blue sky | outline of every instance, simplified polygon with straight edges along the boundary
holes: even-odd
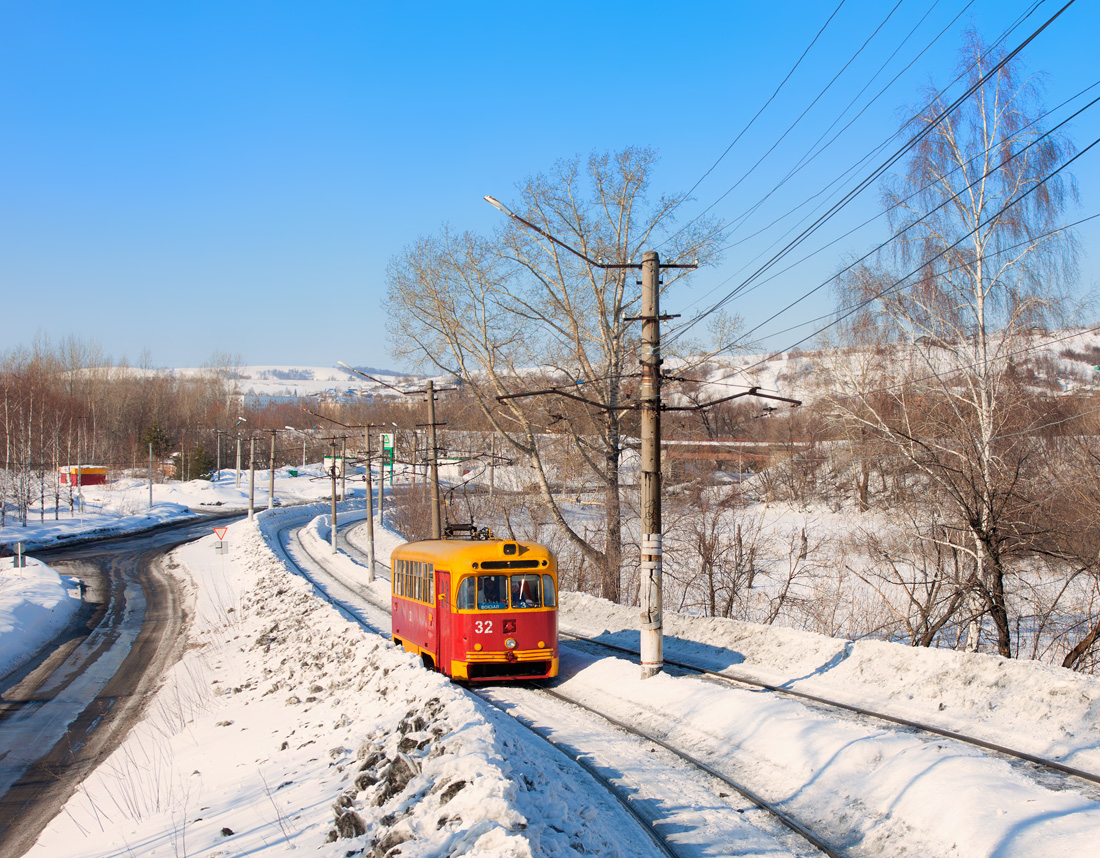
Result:
[[[392,366],[385,330],[385,268],[392,255],[446,223],[457,229],[492,230],[503,217],[481,199],[486,194],[513,201],[522,180],[562,158],[634,145],[653,146],[661,155],[653,189],[672,193],[687,190],[707,171],[779,84],[839,2],[558,3],[190,2],[0,2],[0,277],[5,295],[0,350],[72,334],[97,341],[112,358],[163,366],[199,365],[218,352],[238,353],[245,364]],[[732,219],[769,190],[834,120],[916,26],[912,36],[858,103],[862,105],[967,5],[959,0],[902,0],[878,34],[769,158],[713,211]],[[746,226],[763,226],[813,193],[890,135],[923,84],[948,82],[964,26],[973,23],[991,41],[1033,4],[1015,0],[975,0],[954,25],[813,165],[771,199]],[[774,143],[895,7],[895,1],[847,0],[773,103],[680,210],[690,218],[714,202]],[[1051,107],[1100,79],[1095,43],[1100,24],[1097,4],[1078,0],[1025,53],[1027,69],[1045,73],[1046,103]],[[865,251],[887,235],[876,221],[745,296],[731,308],[753,326],[821,282],[845,259]],[[691,315],[738,283],[755,256],[780,234],[730,250],[721,266],[701,271],[666,300],[663,310]],[[830,310],[824,290],[759,333],[775,349],[795,342],[812,328],[775,333]],[[1082,199],[1066,220],[1100,213],[1099,146],[1074,164]],[[806,246],[806,252],[832,241],[879,210],[876,184]],[[1097,221],[1082,228],[1084,286],[1100,280]],[[1096,107],[1074,122],[1073,137],[1081,149],[1100,136]],[[1045,1],[1009,40],[1014,45],[1064,4]]]

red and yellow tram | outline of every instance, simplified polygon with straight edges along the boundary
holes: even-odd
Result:
[[[391,554],[392,584],[391,592],[392,638],[409,652],[420,654],[426,665],[456,679],[476,681],[549,678],[558,674],[557,595],[557,570],[555,554],[541,544],[495,539],[480,540],[446,539],[405,543]]]

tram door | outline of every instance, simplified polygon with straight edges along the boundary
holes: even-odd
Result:
[[[438,656],[437,665],[440,672],[450,676],[453,644],[451,637],[452,629],[452,617],[450,599],[450,573],[437,570],[435,575],[436,585],[436,621],[435,625],[437,633],[436,650]]]

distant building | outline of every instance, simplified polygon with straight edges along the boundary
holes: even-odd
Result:
[[[84,486],[95,485],[103,485],[107,483],[107,468],[99,466],[77,465],[68,465],[59,467],[60,480],[62,485]]]

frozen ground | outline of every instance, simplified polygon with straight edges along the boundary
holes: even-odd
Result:
[[[57,504],[52,496],[47,496],[45,507],[34,506],[25,527],[17,523],[13,509],[9,504],[6,526],[0,528],[0,554],[14,553],[16,543],[22,543],[29,550],[63,545],[81,537],[125,534],[168,522],[184,520],[198,514],[248,509],[249,474],[241,471],[239,487],[233,469],[223,469],[218,480],[173,481],[153,483],[151,504],[148,482],[124,478],[104,486],[81,487],[82,503],[75,499],[70,512],[68,488],[64,486]],[[286,467],[275,470],[275,497],[282,505],[329,497],[330,481],[323,476],[319,465],[304,469]],[[254,505],[257,510],[267,508],[270,471],[258,469],[255,473]],[[348,481],[348,494],[364,495],[361,483]]]
[[[302,847],[323,856],[382,855],[401,841],[401,856],[456,855],[509,856],[581,854],[628,857],[645,853],[635,829],[566,761],[406,654],[344,619],[274,555],[264,537],[278,522],[315,513],[285,507],[230,528],[231,555],[215,555],[209,540],[189,545],[175,554],[193,618],[187,655],[167,676],[144,722],[87,781],[29,854],[48,856],[267,856]],[[822,821],[849,819],[857,855],[918,854],[925,856],[1026,856],[1091,854],[1100,825],[1100,805],[1089,790],[1044,788],[1018,768],[968,749],[833,717],[772,695],[707,687],[696,680],[664,676],[643,682],[630,662],[564,651],[561,689],[690,745],[713,761],[745,766]],[[666,614],[667,652],[748,674],[981,735],[1094,771],[1100,771],[1100,680],[1044,665],[873,642],[853,643],[791,630]],[[562,599],[562,628],[630,643],[636,641],[634,610],[568,592]],[[718,842],[699,854],[729,854],[736,845]],[[380,540],[393,545],[398,537],[380,530]],[[645,771],[643,755],[630,768]]]
[[[67,626],[81,604],[78,581],[60,576],[56,571],[32,558],[26,558],[26,566],[21,568],[14,565],[15,558],[0,559],[0,678],[22,666],[30,656],[48,643]]]

